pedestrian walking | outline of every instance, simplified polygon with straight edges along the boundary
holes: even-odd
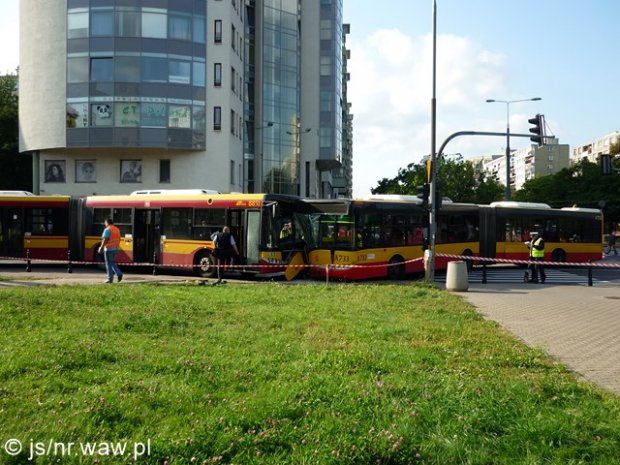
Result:
[[[121,236],[119,228],[114,225],[112,219],[108,217],[104,221],[105,228],[102,234],[102,241],[99,249],[99,253],[104,253],[104,257],[107,275],[107,280],[103,283],[113,283],[114,274],[116,275],[119,283],[123,278],[123,274],[116,263],[116,255],[119,250]]]
[[[229,226],[225,226],[221,232],[217,234],[214,240],[215,247],[214,254],[217,260],[217,268],[218,284],[222,281],[221,277],[223,271],[220,269],[228,264],[232,264],[233,253],[239,256],[239,251],[234,236],[231,234]]]

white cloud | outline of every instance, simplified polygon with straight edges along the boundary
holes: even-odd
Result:
[[[354,116],[354,195],[366,195],[380,178],[396,176],[398,168],[420,160],[421,156],[430,153],[430,125],[432,66],[432,38],[430,34],[412,37],[396,29],[382,29],[359,41],[352,38],[347,42],[351,50],[349,94]],[[497,120],[486,121],[479,117],[480,110],[486,99],[501,93],[503,84],[503,56],[486,50],[468,38],[451,35],[440,35],[437,39],[437,146],[450,134],[462,130],[486,130],[499,131],[506,123],[500,125],[502,113],[497,111]],[[478,141],[464,138],[446,148],[447,153],[461,152],[465,155],[476,155],[480,153],[497,152],[502,143],[495,140]]]

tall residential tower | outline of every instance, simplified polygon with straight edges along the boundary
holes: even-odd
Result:
[[[20,0],[20,151],[33,154],[34,190],[41,193],[86,194],[127,193],[137,189],[206,188],[224,191],[269,192],[329,197],[350,192],[351,179],[345,175],[351,164],[350,110],[344,87],[348,54],[344,47],[341,0]]]

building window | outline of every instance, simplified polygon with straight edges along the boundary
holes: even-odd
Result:
[[[231,110],[231,119],[230,117],[231,123],[231,128],[230,130],[233,135],[235,134],[236,122],[236,118],[235,111],[233,110]]]
[[[91,58],[90,65],[90,80],[99,82],[104,81],[113,81],[113,58]]]
[[[221,108],[220,106],[216,106],[214,107],[213,116],[213,129],[218,131],[221,130]]]
[[[67,82],[70,83],[88,82],[89,78],[89,57],[69,57],[67,61]]]
[[[169,83],[190,84],[191,80],[191,62],[187,61],[169,60]]]
[[[140,82],[140,61],[138,56],[116,56],[114,66],[115,80],[121,82]]]
[[[151,57],[142,57],[142,81],[147,82],[165,83],[168,82],[168,78],[169,72],[167,60],[165,58]]]
[[[171,181],[171,163],[169,159],[162,159],[160,160],[159,177],[160,177],[159,182],[162,183],[170,183]]]
[[[149,38],[156,38],[165,39],[167,36],[167,17],[165,9],[143,8],[142,13],[142,37]]]
[[[168,36],[170,39],[185,40],[189,41],[192,40],[192,34],[191,27],[192,21],[191,16],[179,13],[174,13],[170,12],[168,20]]]
[[[222,20],[215,20],[214,23],[214,42],[217,43],[221,43],[222,41]]]
[[[91,14],[90,21],[91,19],[90,36],[113,36],[114,32],[114,14],[112,9],[98,9],[94,8],[91,10]]]
[[[193,80],[192,84],[195,86],[201,86],[201,87],[205,86],[205,77],[206,67],[205,63],[201,62],[193,61]]]
[[[109,102],[100,102],[95,104],[91,104],[91,126],[96,127],[106,127],[113,126],[113,103]]]
[[[205,32],[206,23],[205,16],[198,15],[193,17],[193,38],[194,42],[203,44],[206,43],[206,30]]]
[[[236,72],[234,68],[234,67],[231,66],[231,89],[233,93],[236,93],[235,85],[236,81]]]
[[[68,15],[67,19],[68,37],[69,39],[76,38],[85,38],[89,36],[89,14],[87,9],[73,9],[68,11]]]
[[[236,29],[234,25],[231,25],[231,46],[233,50],[236,50]]]
[[[219,87],[222,85],[222,64],[220,63],[214,63],[214,86]]]
[[[140,31],[141,13],[138,9],[128,8],[122,8],[117,10],[116,11],[116,35],[120,37],[140,37]]]
[[[232,161],[230,163],[230,184],[233,185],[234,185],[235,181],[235,163],[236,162]]]

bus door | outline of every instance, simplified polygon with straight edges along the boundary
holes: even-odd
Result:
[[[244,251],[242,252],[246,259],[246,264],[250,265],[259,263],[260,253],[261,223],[261,212],[258,210],[248,210],[246,220],[246,235],[244,243]]]
[[[159,246],[161,231],[160,227],[161,223],[161,212],[157,209],[135,209],[134,216],[133,241],[133,258],[134,262],[151,263],[154,259],[155,252],[157,252],[157,259],[159,262]]]
[[[229,209],[228,222],[231,232],[231,233],[235,240],[239,251],[240,256],[238,257],[239,262],[235,262],[235,264],[245,264],[247,257],[247,245],[244,234],[245,234],[244,215],[247,210],[243,209]]]
[[[23,247],[24,223],[23,209],[19,208],[8,208],[4,217],[0,220],[1,224],[0,235],[0,251],[7,256],[12,257],[22,257],[24,252]]]

